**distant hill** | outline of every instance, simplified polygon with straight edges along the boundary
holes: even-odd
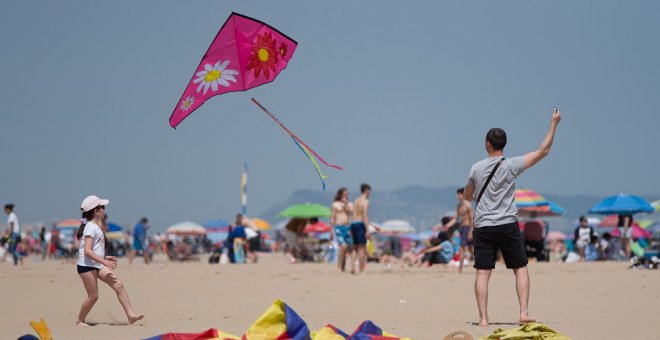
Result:
[[[391,219],[400,219],[407,220],[420,230],[426,230],[438,223],[444,214],[455,209],[456,202],[455,193],[456,187],[436,188],[430,188],[419,186],[409,186],[393,191],[374,191],[371,198],[370,219],[376,222],[380,222]],[[594,205],[598,203],[604,197],[587,195],[560,195],[544,194],[545,197],[566,209],[567,213],[564,217],[548,219],[553,229],[566,230],[572,229],[572,222]],[[278,221],[277,213],[290,205],[300,203],[316,203],[329,205],[333,198],[334,192],[326,192],[311,190],[297,190],[286,199],[260,214],[261,217],[270,221]],[[650,201],[658,198],[660,195],[644,198]]]

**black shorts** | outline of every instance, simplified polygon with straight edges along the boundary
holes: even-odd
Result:
[[[351,225],[351,232],[353,240],[353,244],[356,245],[366,245],[367,241],[366,236],[366,227],[364,223],[362,222],[353,222]]]
[[[475,263],[474,268],[487,270],[495,268],[496,257],[498,248],[501,250],[507,269],[515,269],[525,267],[528,263],[524,244],[520,230],[517,222],[495,226],[475,228],[473,234],[475,258]]]
[[[99,271],[99,269],[95,267],[83,266],[77,265],[77,272],[80,274],[92,271],[94,270]]]
[[[261,243],[260,237],[257,236],[249,239],[248,240],[248,244],[249,250],[253,252],[258,251],[260,251],[260,247]]]

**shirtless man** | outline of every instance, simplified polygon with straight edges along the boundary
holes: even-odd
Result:
[[[464,188],[457,189],[458,204],[453,218],[446,224],[444,226],[445,231],[449,230],[449,228],[457,223],[460,223],[459,232],[460,230],[460,249],[459,247],[460,261],[458,271],[461,274],[464,263],[464,258],[468,257],[469,258],[473,252],[472,248],[473,246],[473,210],[469,201],[464,199]]]
[[[336,238],[339,247],[338,262],[338,266],[341,272],[345,272],[346,256],[348,251],[351,267],[351,273],[355,273],[355,261],[352,249],[353,245],[353,239],[351,233],[350,219],[353,211],[353,204],[349,200],[349,193],[347,188],[342,187],[337,192],[335,196],[334,201],[331,207],[331,215],[330,220],[332,228],[333,238]]]
[[[368,214],[369,204],[369,199],[371,188],[368,184],[362,184],[360,189],[361,195],[354,201],[354,220],[351,225],[351,230],[354,246],[357,254],[359,265],[359,269],[360,273],[364,271],[367,261],[367,252],[366,248],[367,238],[367,228],[369,225],[369,218]]]

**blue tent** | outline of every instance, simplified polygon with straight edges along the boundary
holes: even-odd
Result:
[[[640,197],[632,195],[623,194],[607,197],[589,210],[589,213],[596,214],[603,214],[607,215],[616,214],[634,214],[644,212],[650,213],[656,210],[646,201]]]

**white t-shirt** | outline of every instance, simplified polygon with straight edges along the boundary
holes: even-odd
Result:
[[[89,236],[93,238],[93,242],[92,249],[95,254],[102,258],[105,258],[105,242],[104,235],[100,227],[96,224],[92,222],[87,222],[84,228],[83,235],[80,240],[80,244],[79,248],[77,265],[89,267],[94,267],[100,269],[103,265],[85,256],[84,252],[85,238]]]
[[[20,227],[18,219],[15,213],[13,212],[11,212],[8,217],[7,224],[8,229],[10,225],[13,221],[13,228],[12,232],[18,234],[20,234]]]
[[[578,233],[578,239],[588,244],[589,243],[591,243],[591,231],[590,227],[585,227],[587,228],[580,227]]]

